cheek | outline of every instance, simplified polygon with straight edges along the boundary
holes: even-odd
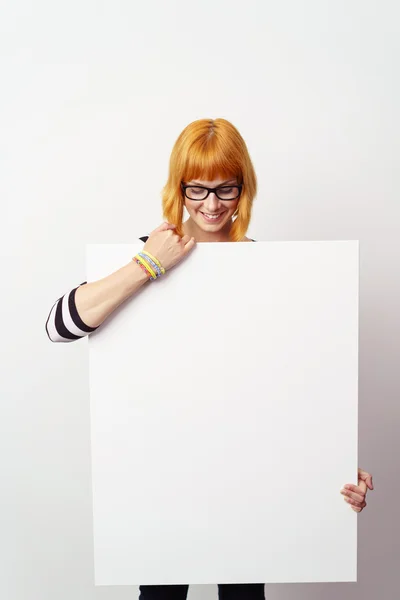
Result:
[[[192,216],[197,213],[199,206],[202,204],[200,203],[197,205],[193,204],[190,202],[186,202],[185,205],[186,209],[190,216]]]
[[[234,202],[228,207],[227,207],[230,214],[233,214],[236,210],[238,206],[238,201]]]

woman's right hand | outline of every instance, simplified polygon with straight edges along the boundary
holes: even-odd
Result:
[[[164,222],[150,234],[148,239],[145,244],[143,249],[148,252],[156,258],[166,270],[170,269],[177,264],[188,255],[195,245],[195,239],[186,235],[181,238],[175,231],[176,226],[166,222]]]

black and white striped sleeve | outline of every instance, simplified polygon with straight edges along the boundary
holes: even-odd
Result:
[[[75,294],[78,286],[57,300],[50,311],[45,325],[47,334],[49,338],[52,342],[71,342],[86,336],[97,329],[99,327],[90,327],[84,323],[78,313],[75,302]],[[88,283],[84,282],[81,285]]]

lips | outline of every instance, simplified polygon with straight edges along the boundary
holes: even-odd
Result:
[[[201,211],[200,211],[205,221],[209,223],[215,223],[219,222],[222,218],[224,214],[224,212],[213,214],[205,213]]]

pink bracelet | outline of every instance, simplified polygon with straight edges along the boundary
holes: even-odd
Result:
[[[148,279],[152,279],[152,277],[151,275],[142,263],[135,257],[134,256],[132,260],[138,264],[143,271],[147,275]]]

